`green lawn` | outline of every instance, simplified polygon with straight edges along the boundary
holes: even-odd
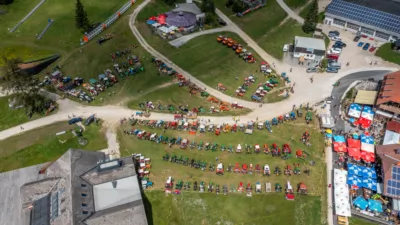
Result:
[[[0,153],[0,172],[3,172],[11,170],[43,163],[54,160],[61,156],[66,151],[71,148],[77,148],[87,150],[100,150],[107,147],[107,141],[103,137],[104,133],[100,131],[100,127],[93,124],[87,127],[83,134],[84,137],[88,140],[88,144],[84,146],[79,145],[78,140],[69,130],[74,129],[77,127],[68,125],[67,122],[60,122],[54,124],[26,132],[20,135],[11,137],[0,141],[1,148]],[[62,131],[67,131],[67,133],[59,136],[54,135]]]
[[[375,223],[368,221],[367,221],[363,219],[359,218],[352,216],[354,217],[350,217],[349,220],[349,224],[352,225],[374,225]]]
[[[1,30],[0,35],[2,42],[13,44],[18,43],[28,47],[35,45],[50,47],[61,50],[72,50],[80,45],[80,40],[83,36],[82,32],[75,27],[75,5],[76,1],[47,1],[27,20],[13,33],[7,31],[12,28],[40,2],[40,0],[16,0],[8,6],[1,6],[8,12],[0,17]],[[97,1],[93,0],[81,0],[84,6],[90,20],[93,24],[103,22],[120,8],[127,0],[106,1],[104,0]],[[41,40],[37,40],[36,37],[48,23],[48,17],[56,21],[54,23]]]
[[[218,224],[225,224],[278,225],[282,224],[305,225],[311,224],[316,225],[321,224],[320,218],[321,214],[320,210],[321,204],[319,197],[305,196],[298,196],[294,202],[284,200],[283,194],[255,195],[251,198],[241,195],[231,194],[227,196],[195,192],[185,193],[178,196],[174,195],[167,196],[161,191],[145,192],[144,202],[147,211],[149,224],[166,225],[196,225],[201,224],[205,225]]]
[[[151,195],[158,190],[163,190],[165,180],[170,175],[176,180],[181,180],[185,182],[204,181],[208,184],[211,181],[222,186],[223,184],[238,186],[239,182],[250,183],[254,186],[257,181],[262,183],[269,182],[273,185],[276,183],[285,184],[289,179],[294,187],[300,182],[305,182],[308,187],[309,195],[316,196],[323,201],[313,211],[307,210],[309,214],[296,219],[300,224],[320,224],[321,215],[325,215],[326,211],[326,182],[325,173],[320,172],[325,170],[323,150],[324,146],[322,135],[311,125],[306,125],[303,119],[298,119],[297,121],[284,124],[273,128],[272,134],[265,131],[255,130],[252,135],[246,135],[241,132],[235,133],[222,133],[219,137],[210,132],[191,135],[186,132],[168,129],[164,134],[161,129],[153,129],[136,125],[132,127],[128,124],[122,125],[118,132],[118,138],[122,155],[130,155],[134,153],[141,153],[150,158],[152,163],[150,178],[154,183],[154,187],[145,195]],[[227,146],[231,145],[235,148],[240,143],[244,149],[245,144],[258,144],[262,147],[266,142],[269,146],[276,142],[280,147],[285,143],[289,143],[293,151],[300,149],[306,150],[310,155],[305,161],[293,157],[286,161],[263,153],[258,154],[234,153],[223,152],[219,150],[215,152],[188,148],[183,150],[176,146],[169,147],[164,144],[158,144],[145,140],[138,140],[135,136],[123,134],[123,130],[130,130],[133,129],[144,129],[148,132],[161,134],[162,136],[187,138],[191,141],[216,143]],[[257,173],[244,175],[226,172],[223,176],[217,176],[214,172],[197,170],[183,165],[163,161],[161,157],[167,153],[190,158],[216,164],[215,158],[219,157],[219,162],[223,162],[226,170],[228,164],[258,164],[262,165],[269,164],[272,170],[278,165],[282,170],[287,164],[299,163],[302,171],[308,166],[308,160],[314,160],[318,163],[311,168],[311,175],[302,174],[289,177],[283,175],[277,176],[264,177]],[[166,216],[157,210],[153,211],[154,224],[186,224],[186,219],[192,219],[194,223],[198,222],[190,212],[174,212],[174,206],[171,212],[164,212],[170,216]],[[298,140],[304,131],[309,131],[311,135],[311,141],[312,147],[306,147]],[[283,201],[283,194],[277,196],[282,200],[269,201],[282,211],[287,202]],[[234,224],[242,224],[242,219],[257,218],[250,213],[254,210],[249,210],[250,216],[246,217],[242,216],[232,217]],[[260,201],[252,201],[253,204],[247,203],[244,198],[236,197],[243,201],[243,207],[252,207]],[[228,215],[237,213],[234,209],[227,207],[226,212],[222,212],[218,215]],[[165,204],[169,204],[169,200],[162,199],[154,204],[158,206]],[[286,222],[282,218],[275,220],[269,217],[271,224]],[[217,224],[212,216],[209,221],[201,224]],[[255,220],[251,223],[243,223],[248,224],[261,224],[262,221]],[[274,199],[274,195],[266,195],[266,198]],[[231,201],[224,197],[221,201]],[[282,224],[295,224],[289,221]],[[149,199],[151,204],[156,200]],[[147,152],[143,149],[152,149]],[[290,215],[299,215],[294,212]],[[307,223],[310,218],[313,222]],[[182,215],[175,217],[170,214],[176,215]],[[186,196],[186,192],[181,196]],[[290,141],[291,136],[294,140]],[[237,205],[233,203],[228,205]],[[301,199],[300,195],[297,199]],[[262,204],[270,204],[266,202]]]
[[[304,33],[302,29],[301,25],[292,19],[288,19],[285,23],[280,26],[279,28],[275,29],[263,39],[264,40],[257,43],[270,54],[274,57],[278,59],[282,59],[283,55],[282,49],[284,44],[288,44],[293,43],[295,36],[312,37],[312,35]]]
[[[183,87],[179,88],[177,84],[176,84],[158,89],[153,92],[146,94],[141,98],[137,98],[133,100],[128,103],[128,107],[132,109],[140,109],[139,104],[144,102],[146,99],[153,102],[156,107],[157,107],[159,103],[164,107],[167,108],[167,105],[173,105],[177,111],[180,105],[186,106],[187,104],[189,109],[196,108],[202,106],[206,111],[205,115],[213,115],[217,116],[222,115],[243,115],[252,111],[249,109],[231,109],[228,111],[222,112],[218,114],[207,113],[211,106],[213,106],[218,110],[220,105],[206,101],[207,97],[201,97],[199,92],[195,95],[189,95],[189,88]],[[163,113],[168,113],[168,110],[162,110]],[[153,111],[160,112],[157,108]]]
[[[265,36],[272,30],[276,27],[287,17],[287,13],[283,10],[275,0],[269,0],[264,7],[261,8],[242,17],[236,17],[230,8],[225,8],[226,1],[215,1],[215,6],[219,9],[232,20],[252,38],[259,44],[265,41]]]
[[[203,35],[192,39],[178,49],[173,47],[157,36],[151,33],[150,27],[143,23],[139,23],[139,30],[149,44],[180,67],[194,76],[209,86],[216,87],[221,82],[227,89],[225,93],[231,96],[235,96],[235,92],[238,86],[242,85],[245,78],[252,75],[259,79],[255,82],[258,84],[267,80],[259,70],[259,61],[253,64],[249,64],[239,58],[237,54],[230,49],[216,41],[218,34],[213,34]],[[250,100],[252,94],[257,88],[257,84],[252,84],[243,98]],[[240,37],[234,33],[227,32],[221,34],[232,38],[239,43],[244,43]],[[266,98],[268,102],[272,102],[282,100],[282,98],[278,98],[272,94],[270,99],[267,94]],[[245,46],[246,49],[253,53],[257,60],[261,60],[259,56],[251,49]],[[283,87],[283,81],[278,85]]]
[[[5,57],[9,59],[12,58],[20,58],[22,61],[27,62],[33,60],[39,59],[50,56],[50,55],[54,54],[54,52],[46,49],[42,49],[38,47],[29,47],[22,45],[5,45],[1,43],[0,44],[0,67],[5,66],[5,61],[4,63],[3,57]]]
[[[3,130],[13,127],[18,125],[41,117],[45,115],[43,114],[35,114],[30,120],[29,118],[26,114],[24,109],[23,108],[15,109],[11,109],[9,106],[9,99],[13,97],[11,96],[8,96],[4,97],[0,97],[0,131]]]
[[[398,50],[397,52],[392,50],[391,47],[391,43],[386,43],[377,49],[375,55],[387,61],[395,63],[400,65],[400,53]]]
[[[308,0],[284,0],[284,2],[290,7],[288,8],[295,9],[300,8],[304,6],[308,3]]]

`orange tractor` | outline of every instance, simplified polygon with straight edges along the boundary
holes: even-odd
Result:
[[[217,38],[217,42],[221,43],[224,39],[225,38],[221,35],[220,34]]]
[[[298,185],[297,193],[300,194],[305,194],[303,195],[307,194],[307,188],[306,184],[305,184],[302,182],[301,181]]]
[[[228,42],[227,45],[230,49],[231,48],[238,43],[235,42],[237,41],[232,40]]]
[[[222,42],[222,44],[226,45],[230,42],[234,40],[231,38],[224,38]]]
[[[212,96],[211,96],[207,98],[207,102],[208,101],[215,103],[219,103],[219,100],[216,98]]]

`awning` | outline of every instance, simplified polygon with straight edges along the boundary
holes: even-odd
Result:
[[[392,113],[388,113],[380,110],[377,110],[376,113],[377,114],[390,118],[393,118],[394,115]]]
[[[340,142],[334,142],[333,145],[334,151],[339,152],[347,152],[346,143]]]
[[[335,169],[334,172],[334,187],[333,185],[334,193],[335,213],[338,215],[342,216],[351,217],[351,213],[349,197],[349,188],[347,184],[346,185],[347,175],[347,171],[343,170]]]
[[[350,105],[348,114],[350,117],[359,118],[361,116],[362,106],[358,104],[354,104],[354,103]]]
[[[347,143],[348,147],[350,147],[360,149],[361,145],[361,144],[360,140],[350,139],[351,138],[347,139]]]
[[[370,91],[362,90],[358,90],[357,93],[356,97],[354,101],[354,103],[356,103],[366,105],[374,105],[377,95],[378,92],[376,91]]]
[[[363,198],[363,196],[359,196],[353,201],[353,205],[354,205],[361,209],[361,210],[365,210],[366,209],[368,205],[368,201]]]
[[[373,163],[371,162],[375,162],[375,153],[368,152],[364,151],[361,151],[361,159],[362,159],[366,162]]]
[[[348,147],[347,148],[347,149],[349,156],[353,157],[356,160],[360,160],[361,156],[361,153],[359,149],[358,148]]]

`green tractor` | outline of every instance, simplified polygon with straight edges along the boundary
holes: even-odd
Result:
[[[306,123],[309,124],[312,120],[313,115],[311,111],[307,111],[305,119],[306,119]]]
[[[221,146],[221,151],[225,151],[226,149],[225,145],[223,143]]]
[[[210,165],[209,163],[209,171],[212,172],[215,170],[215,165],[211,163]]]
[[[178,180],[175,186],[175,189],[180,190],[182,189],[183,185],[183,181],[182,180]]]
[[[208,192],[213,192],[214,188],[214,186],[213,182],[210,182],[208,186]]]
[[[183,157],[181,156],[179,156],[176,161],[177,162],[175,163],[182,164],[183,161]]]
[[[208,97],[209,95],[209,93],[204,91],[202,91],[201,94],[202,97]]]
[[[217,150],[218,146],[218,144],[214,143],[211,148],[211,151],[214,152]]]
[[[163,144],[167,144],[169,139],[166,135],[164,138],[163,136],[163,141],[162,139]]]
[[[200,165],[201,165],[201,169],[203,172],[206,168],[207,167],[207,163],[204,161],[202,161]]]
[[[204,146],[203,141],[200,141],[200,142],[197,147],[199,149],[197,150],[202,150],[203,148],[203,144]]]
[[[175,163],[177,160],[177,156],[174,154],[173,154],[170,159],[170,163],[171,162]]]
[[[211,146],[210,143],[207,142],[205,145],[205,149],[206,151],[210,150]]]
[[[190,190],[190,182],[185,182],[184,186],[184,190]]]
[[[275,191],[278,192],[282,192],[282,186],[278,183],[276,183],[275,186]]]
[[[163,159],[163,161],[169,161],[170,157],[168,153],[167,153],[162,157]]]
[[[185,156],[182,161],[182,164],[186,166],[189,164],[189,158],[186,156]]]

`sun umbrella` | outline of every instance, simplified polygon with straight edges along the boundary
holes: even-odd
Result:
[[[325,132],[329,134],[332,134],[332,130],[330,129],[326,129],[326,131]]]

